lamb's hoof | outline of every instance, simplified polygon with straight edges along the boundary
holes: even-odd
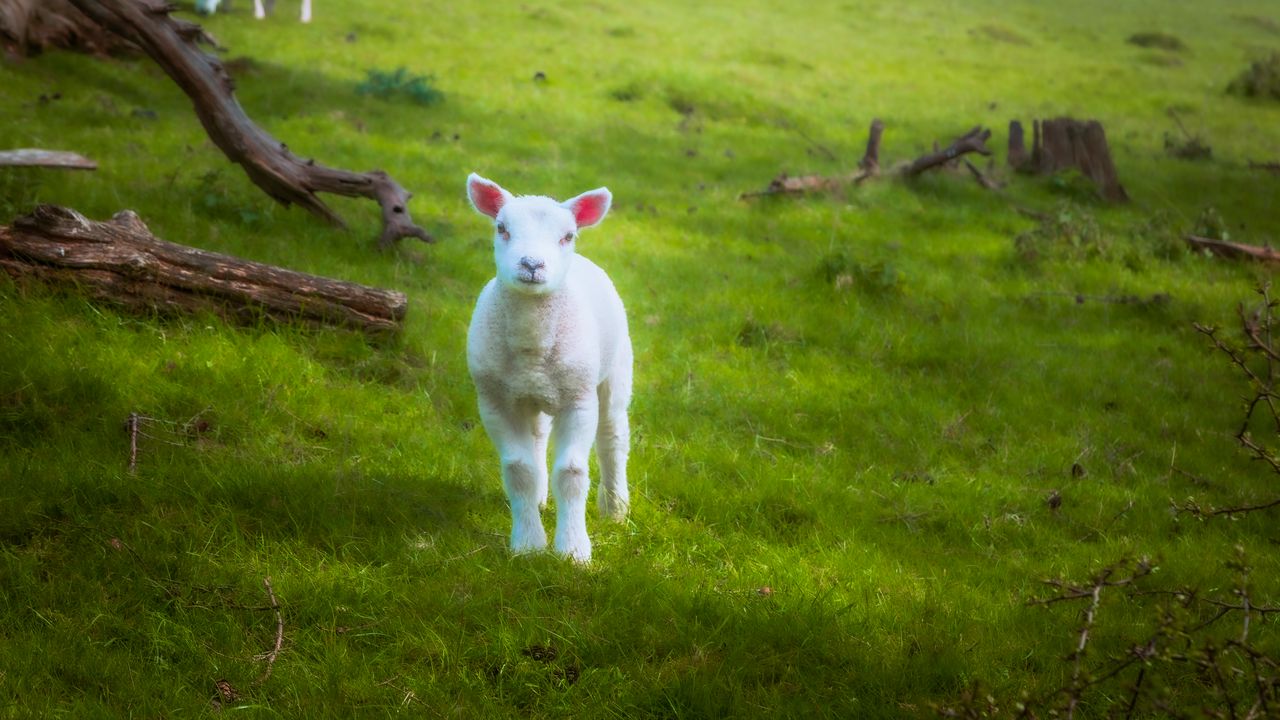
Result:
[[[601,493],[598,502],[598,509],[601,516],[615,522],[624,522],[629,510],[629,504],[626,500],[615,495]]]
[[[558,554],[580,565],[584,565],[589,564],[591,557],[591,546],[589,541],[568,545],[562,548],[559,542],[555,549]]]
[[[537,532],[531,531],[526,533],[513,532],[510,544],[510,548],[513,555],[520,555],[540,552],[546,549],[547,543],[545,532]],[[540,526],[536,530],[541,530]]]

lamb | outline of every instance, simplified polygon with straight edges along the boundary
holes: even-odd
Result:
[[[588,458],[594,440],[602,476],[596,501],[602,516],[621,521],[630,505],[625,469],[630,445],[627,409],[631,398],[633,355],[623,303],[606,272],[574,251],[579,230],[600,223],[611,206],[611,194],[606,187],[590,191],[561,203],[544,196],[514,196],[498,185],[473,173],[468,178],[468,197],[477,211],[495,220],[494,252],[497,275],[484,286],[472,315],[467,342],[468,366],[477,391],[479,410],[485,428],[498,453],[512,518],[511,549],[516,554],[545,549],[547,541],[540,514],[548,495],[547,450],[549,437],[555,450],[549,482],[556,502],[555,552],[579,562],[589,562],[592,553],[585,520],[589,485]]]
[[[268,10],[274,10],[275,0],[267,0],[267,7],[264,8],[263,0],[254,0],[255,18],[260,19],[264,19]],[[302,0],[301,4],[300,21],[308,24],[311,20],[311,0]]]
[[[195,8],[198,13],[210,16],[216,12],[221,0],[195,0]],[[264,19],[268,9],[273,9],[275,0],[267,0],[265,8],[262,0],[254,0],[255,15],[256,19]],[[311,20],[311,0],[302,0],[300,15],[301,22],[308,24]]]

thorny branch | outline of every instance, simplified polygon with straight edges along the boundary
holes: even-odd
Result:
[[[1280,410],[1276,386],[1280,373],[1280,352],[1274,344],[1274,311],[1279,303],[1270,297],[1269,285],[1264,283],[1257,291],[1262,300],[1261,309],[1250,313],[1241,304],[1237,309],[1244,343],[1238,347],[1219,336],[1218,328],[1195,323],[1195,329],[1210,340],[1213,347],[1224,355],[1249,380],[1252,395],[1246,399],[1246,407],[1242,421],[1235,437],[1254,459],[1266,463],[1275,473],[1280,474],[1280,459],[1265,443],[1256,439],[1250,429],[1260,408],[1266,409],[1276,433],[1280,436]],[[1194,501],[1188,501],[1177,510],[1203,518],[1218,516],[1235,517],[1253,512],[1280,506],[1280,497],[1265,502],[1221,508],[1203,507]]]
[[[1148,561],[1122,562],[1105,568],[1083,583],[1048,581],[1057,594],[1028,603],[1048,607],[1061,602],[1078,601],[1085,603],[1082,625],[1077,632],[1073,651],[1064,658],[1072,663],[1069,681],[1062,687],[1035,697],[1025,695],[1007,710],[995,696],[972,689],[961,695],[958,705],[937,708],[943,717],[990,718],[1075,717],[1089,695],[1090,712],[1100,716],[1129,718],[1154,714],[1165,717],[1274,718],[1280,686],[1280,664],[1272,654],[1253,644],[1252,626],[1269,614],[1280,613],[1280,608],[1255,602],[1249,590],[1250,568],[1241,548],[1235,559],[1225,564],[1238,578],[1229,598],[1206,596],[1195,590],[1139,589],[1156,568]],[[1155,627],[1147,637],[1104,660],[1090,663],[1086,653],[1099,626],[1104,590],[1123,588],[1121,597],[1134,607],[1147,597],[1167,598],[1157,609]],[[1188,671],[1199,679],[1193,691],[1205,693],[1209,700],[1203,705],[1183,695]],[[1239,631],[1208,630],[1215,622],[1232,615],[1240,619]],[[1212,614],[1208,621],[1198,621],[1206,614]]]
[[[1060,590],[1060,595],[1041,600],[1032,601],[1032,604],[1049,605],[1057,602],[1083,599],[1087,598],[1089,603],[1084,612],[1084,619],[1078,635],[1075,650],[1070,656],[1073,661],[1072,676],[1069,685],[1057,692],[1067,694],[1067,719],[1073,718],[1084,691],[1091,686],[1109,679],[1142,657],[1136,651],[1132,657],[1111,672],[1093,679],[1087,678],[1084,672],[1084,661],[1087,647],[1101,601],[1103,589],[1128,586],[1152,573],[1153,567],[1147,559],[1136,562],[1132,574],[1115,580],[1116,572],[1121,569],[1118,564],[1105,568],[1087,585],[1072,585],[1060,580],[1050,580],[1045,583]]]

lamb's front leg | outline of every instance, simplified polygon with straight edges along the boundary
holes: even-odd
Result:
[[[558,553],[584,563],[591,559],[591,545],[586,526],[586,504],[590,483],[588,472],[589,454],[598,426],[598,401],[594,393],[578,405],[560,413],[554,418],[552,431],[555,454],[551,482],[557,513],[554,546]]]
[[[479,404],[483,424],[499,455],[503,482],[508,497],[512,518],[512,528],[510,542],[512,552],[516,554],[544,549],[548,541],[540,518],[540,505],[545,503],[546,471],[545,440],[542,445],[542,455],[538,456],[535,426],[539,422],[537,412],[525,412],[482,397]]]

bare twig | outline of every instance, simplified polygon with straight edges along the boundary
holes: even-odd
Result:
[[[832,161],[838,161],[837,157],[830,149],[818,142],[793,123],[784,120],[779,123],[781,127],[792,131],[803,139],[814,149]]]
[[[274,593],[270,576],[263,578],[263,583],[269,599],[271,608],[275,611],[276,621],[276,632],[274,648],[261,657],[268,662],[264,672],[252,685],[259,686],[269,679],[273,670],[274,664],[282,647],[284,626],[280,605]]]
[[[141,418],[138,413],[133,412],[128,415],[127,426],[130,436],[130,454],[128,468],[128,472],[132,474],[136,473],[137,463],[137,458],[139,426]]]
[[[965,157],[961,161],[974,177],[978,184],[989,190],[996,191],[1000,190],[1002,186],[998,182],[984,174],[984,173]]]

